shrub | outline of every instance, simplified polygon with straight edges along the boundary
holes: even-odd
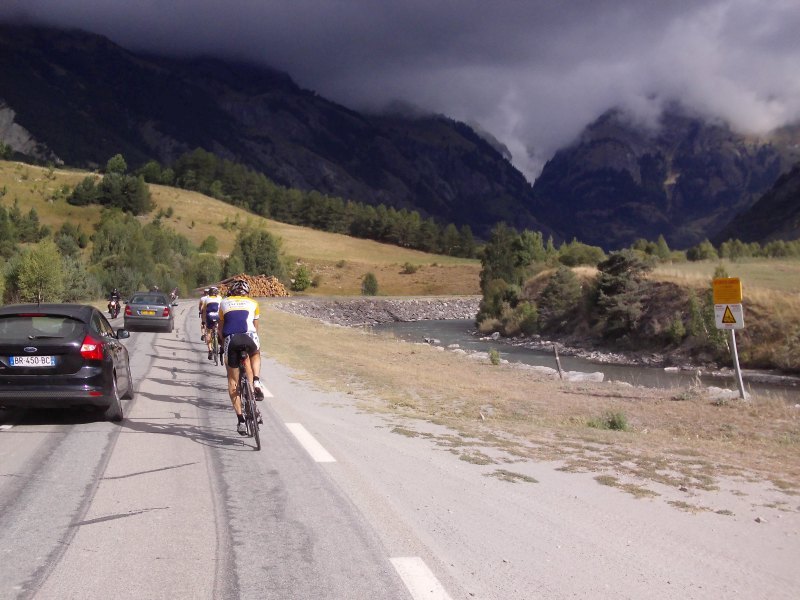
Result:
[[[516,335],[521,333],[525,335],[530,335],[534,333],[538,330],[539,315],[535,304],[525,301],[520,303],[513,309],[509,306],[506,307],[501,317],[503,324],[503,333],[508,336]]]
[[[364,275],[362,279],[361,290],[361,294],[365,296],[374,296],[378,294],[378,284],[376,276],[371,272],[369,272]]]
[[[614,412],[610,411],[605,413],[602,417],[589,420],[586,424],[590,427],[600,429],[622,431],[628,431],[629,427],[626,415],[621,412]]]
[[[673,344],[677,345],[681,343],[686,336],[686,329],[684,325],[682,317],[680,314],[676,314],[674,318],[667,328],[667,336],[669,341]]]
[[[408,262],[406,262],[403,266],[403,268],[401,272],[403,274],[411,274],[416,273],[419,267]]]
[[[292,279],[291,288],[294,291],[304,291],[312,285],[309,269],[301,263],[296,270]]]
[[[537,304],[539,311],[539,322],[543,328],[559,329],[571,314],[575,313],[581,302],[582,296],[581,284],[571,269],[561,265],[550,279],[537,297]]]
[[[491,364],[496,366],[500,364],[500,355],[499,351],[493,348],[491,349],[490,349],[488,353],[489,355],[489,359]]]

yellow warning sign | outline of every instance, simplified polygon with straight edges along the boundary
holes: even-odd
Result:
[[[740,304],[742,301],[742,286],[740,278],[717,278],[712,281],[713,298],[715,304]]]
[[[730,308],[730,306],[726,306],[721,321],[724,324],[735,324],[736,320]]]
[[[744,329],[744,324],[743,309],[742,304],[715,304],[714,308],[716,325],[718,329]]]

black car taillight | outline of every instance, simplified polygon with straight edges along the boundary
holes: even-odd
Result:
[[[130,307],[131,306],[126,306],[125,309],[124,314],[128,316],[130,316],[132,315],[132,311]]]
[[[103,342],[94,338],[90,335],[86,335],[83,341],[80,349],[80,353],[83,358],[89,360],[102,360],[104,357],[103,346]]]

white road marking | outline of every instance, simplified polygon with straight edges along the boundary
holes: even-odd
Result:
[[[5,424],[7,425],[0,425],[0,430],[8,430],[12,428],[14,426],[10,424]]]
[[[299,423],[287,423],[286,426],[316,462],[336,462],[335,458],[329,454],[319,442]]]
[[[452,600],[445,590],[421,558],[417,557],[397,557],[390,559],[393,565],[411,594],[415,600]]]

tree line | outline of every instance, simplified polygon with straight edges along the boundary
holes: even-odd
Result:
[[[379,205],[375,206],[322,194],[316,191],[306,191],[280,186],[262,174],[201,149],[197,149],[181,156],[170,166],[162,166],[156,161],[149,162],[136,172],[147,182],[173,186],[199,192],[274,220],[335,233],[339,233],[428,252],[470,258],[475,256],[476,244],[471,228],[467,225],[457,228],[454,224],[440,225],[432,218],[423,219],[418,212]]]

